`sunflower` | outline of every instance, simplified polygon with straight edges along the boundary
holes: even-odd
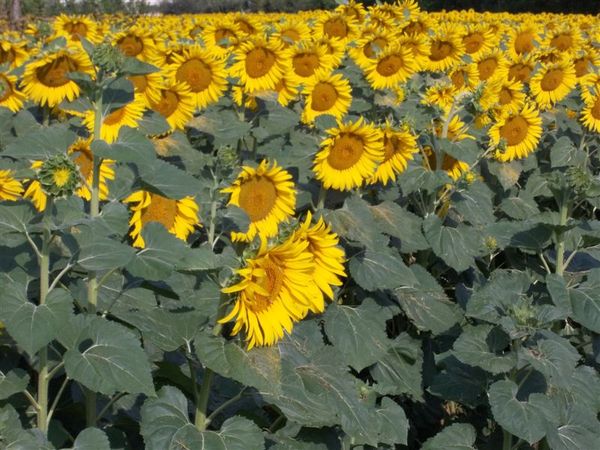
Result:
[[[585,105],[581,113],[581,121],[586,128],[593,132],[600,133],[600,94],[596,94],[596,96],[591,98],[589,101],[585,102]]]
[[[182,131],[189,121],[193,116],[196,104],[194,96],[187,86],[182,83],[165,84],[160,90],[160,101],[150,101],[150,108],[154,111],[159,113],[165,118],[172,130],[178,129]]]
[[[275,89],[277,93],[277,100],[280,105],[285,107],[293,100],[298,97],[298,88],[286,75],[277,82]]]
[[[221,59],[226,59],[234,48],[237,46],[240,41],[240,36],[241,34],[239,26],[234,22],[230,20],[209,23],[202,32],[202,39],[206,47],[214,57]]]
[[[0,40],[0,66],[4,64],[8,64],[11,70],[20,66],[28,60],[30,56],[26,49],[26,42],[11,42],[7,40]]]
[[[232,232],[232,241],[249,242],[258,234],[266,238],[277,236],[279,224],[288,220],[295,212],[296,200],[296,193],[291,174],[275,163],[271,165],[267,160],[263,160],[256,169],[245,165],[241,172],[231,186],[220,191],[231,194],[228,205],[238,206],[245,211],[251,221],[247,233]]]
[[[107,115],[103,116],[101,129],[100,138],[110,144],[117,141],[120,129],[124,126],[132,128],[137,128],[138,122],[142,119],[145,108],[145,98],[140,96],[136,96],[133,101],[125,105],[114,110]],[[91,133],[95,132],[94,128],[95,124],[95,115],[93,110],[89,110],[84,116],[83,123]]]
[[[453,68],[448,75],[454,87],[459,91],[474,91],[479,82],[479,73],[475,64],[462,64]]]
[[[384,50],[378,53],[375,59],[371,60],[366,64],[365,69],[366,78],[374,89],[381,89],[392,88],[405,81],[417,70],[417,66],[414,57],[409,49],[395,45],[391,45]]]
[[[577,78],[581,78],[589,73],[594,72],[600,72],[600,54],[592,49],[583,49],[575,54],[573,61],[573,65],[575,69],[576,75]]]
[[[468,126],[462,121],[458,115],[454,115],[451,119],[448,125],[447,130],[446,138],[451,141],[457,142],[466,139],[475,139],[474,137],[468,134]],[[441,138],[443,134],[443,125],[446,119],[442,118],[434,121],[434,131],[437,137]]]
[[[160,90],[162,86],[163,75],[159,72],[155,72],[141,75],[131,75],[126,78],[131,81],[134,87],[134,92],[136,96],[144,98],[143,99],[145,106],[150,107],[150,103],[153,102],[158,103],[160,100]]]
[[[143,26],[138,24],[125,31],[116,34],[113,38],[113,42],[121,51],[125,55],[129,57],[134,57],[151,64],[158,64],[159,60],[159,53],[158,48],[150,31],[144,29]]]
[[[563,25],[556,29],[547,32],[543,43],[543,47],[551,47],[561,52],[569,52],[573,53],[581,48],[583,41],[581,36],[579,30],[568,25]]]
[[[441,25],[430,38],[426,63],[426,68],[431,71],[444,71],[459,63],[465,51],[464,45],[461,39],[460,34],[456,27],[451,25]]]
[[[355,46],[349,49],[349,54],[357,65],[364,70],[370,61],[376,58],[378,53],[385,49],[393,38],[394,37],[387,32],[383,31],[377,31],[369,28],[368,30],[364,31],[362,37],[355,42]]]
[[[351,84],[340,74],[330,74],[320,70],[312,80],[306,83],[303,93],[307,95],[304,108],[301,119],[305,124],[311,124],[319,115],[330,114],[339,120],[346,114],[352,101]]]
[[[324,36],[330,39],[336,39],[346,43],[351,41],[356,37],[358,29],[358,23],[354,17],[347,16],[338,12],[327,12],[321,14],[318,18],[313,31],[316,36]]]
[[[483,109],[488,110],[498,106],[504,110],[520,110],[526,100],[526,96],[524,92],[524,86],[522,82],[515,80],[511,80],[501,77],[494,77],[487,82],[484,88],[483,92],[479,101]]]
[[[33,101],[43,106],[47,104],[50,108],[56,106],[66,99],[71,101],[79,96],[80,89],[77,83],[68,78],[68,74],[74,72],[81,72],[94,76],[94,68],[86,54],[82,51],[75,47],[67,47],[56,52],[44,55],[26,65],[21,86],[24,94]]]
[[[525,22],[515,29],[510,30],[507,45],[510,57],[514,59],[526,54],[531,53],[536,47],[536,45],[539,40],[538,25],[531,22]]]
[[[584,102],[588,103],[592,102],[600,91],[600,73],[591,73],[581,78],[580,82],[581,88],[581,96]]]
[[[487,25],[466,25],[462,34],[462,41],[466,53],[474,59],[478,58],[493,48],[495,43],[495,34]]]
[[[267,42],[262,38],[255,38],[242,43],[238,47],[234,54],[235,58],[235,62],[231,68],[232,75],[238,77],[248,93],[249,92],[274,89],[276,84],[288,71],[289,52],[284,49],[282,45],[274,41]]]
[[[12,172],[9,170],[0,170],[0,201],[7,200],[11,201],[15,201],[19,199],[23,192],[23,187],[20,181],[17,180],[12,177]]]
[[[181,54],[173,55],[173,62],[166,71],[166,75],[177,82],[186,84],[189,88],[195,99],[195,104],[197,109],[204,109],[209,105],[217,102],[227,89],[228,83],[226,78],[227,74],[224,61],[214,58],[210,52],[196,45],[184,49]]]
[[[325,223],[321,216],[315,225],[311,226],[312,220],[312,213],[308,211],[304,221],[295,232],[292,239],[302,242],[304,241],[308,242],[308,251],[313,255],[314,263],[314,269],[312,275],[312,279],[318,288],[318,295],[312,302],[311,308],[309,308],[312,312],[319,313],[324,311],[325,305],[323,293],[331,300],[335,297],[331,286],[342,286],[341,277],[347,277],[344,265],[346,260],[344,251],[338,246],[339,240],[337,234],[332,232],[330,226]]]
[[[242,13],[238,13],[234,15],[233,21],[240,31],[240,35],[246,35],[246,36],[263,34],[263,26],[260,20],[247,14]]]
[[[322,45],[326,48],[327,52],[332,58],[332,68],[337,68],[341,63],[346,53],[346,47],[344,43],[338,39],[331,39],[325,36],[320,36],[312,40],[318,45]]]
[[[74,193],[89,202],[91,199],[91,193],[89,189],[93,181],[93,154],[90,145],[93,138],[85,139],[80,138],[68,148],[68,152],[74,159],[74,161],[78,167],[82,178],[85,182]],[[115,174],[113,167],[115,161],[104,159],[100,164],[99,187],[99,200],[107,200],[109,191],[107,184],[107,180],[114,180]]]
[[[131,226],[130,235],[133,240],[133,246],[142,248],[146,245],[141,235],[144,225],[150,222],[156,222],[160,223],[172,234],[182,240],[186,240],[189,235],[196,226],[200,226],[200,222],[198,216],[199,207],[194,197],[189,196],[178,200],[169,198],[143,190],[140,190],[133,193],[123,200],[124,203],[131,203],[130,208],[133,213],[128,224]]]
[[[232,88],[231,95],[232,99],[237,106],[242,106],[247,109],[252,111],[256,111],[258,107],[257,96],[262,95],[267,96],[274,91],[268,90],[264,91],[260,91],[249,93],[245,91],[244,86],[234,85]]]
[[[509,111],[499,117],[499,119],[489,130],[489,136],[492,144],[499,147],[502,139],[505,143],[502,149],[498,149],[495,156],[500,161],[505,162],[526,157],[535,150],[540,140],[542,129],[542,123],[539,112],[533,104],[529,103],[524,105],[522,109],[515,112]]]
[[[413,35],[400,35],[395,41],[396,45],[407,48],[411,51],[417,71],[421,71],[427,69],[429,47],[428,38],[424,35],[417,34]]]
[[[440,170],[444,171],[454,180],[459,179],[463,174],[469,172],[469,166],[468,164],[453,157],[445,153],[444,154]],[[431,170],[437,170],[437,161],[436,154],[430,146],[424,146],[423,151],[426,157],[424,160],[424,165]]]
[[[303,41],[290,48],[290,54],[291,70],[288,75],[296,85],[300,85],[310,81],[315,77],[318,71],[330,72],[333,67],[333,57],[327,52],[327,48],[324,45],[306,41]]]
[[[496,49],[485,53],[475,60],[475,62],[478,72],[480,81],[485,81],[489,79],[493,76],[502,77],[506,78],[508,76],[509,64],[501,50]]]
[[[313,279],[315,268],[314,257],[308,249],[309,244],[308,240],[290,239],[269,249],[266,239],[261,239],[261,245],[257,255],[246,260],[245,267],[238,269],[236,273],[240,279],[237,283],[223,289],[223,293],[238,295],[230,313],[218,322],[225,323],[235,318],[235,324],[230,335],[235,335],[244,330],[248,349],[258,346],[271,346],[283,337],[284,332],[291,333],[294,323],[300,320],[306,315],[306,311],[318,300],[318,288]],[[315,309],[320,305],[314,305]]]
[[[339,124],[337,128],[326,130],[329,137],[322,141],[321,148],[316,155],[313,169],[317,179],[321,181],[325,189],[331,188],[346,191],[362,185],[365,180],[371,179],[375,172],[376,168],[384,159],[385,152],[382,141],[381,131],[371,124],[366,124],[362,117],[354,123]]]
[[[17,112],[22,108],[25,97],[16,87],[17,79],[15,76],[0,72],[0,107],[4,107],[7,108],[13,112]]]
[[[101,42],[102,38],[97,31],[96,23],[88,17],[79,15],[77,16],[69,16],[62,14],[55,19],[53,26],[56,35],[66,37],[69,43],[79,43],[81,38],[84,38],[93,43]]]
[[[421,103],[426,105],[439,107],[446,115],[449,112],[456,99],[458,92],[454,85],[450,82],[439,82],[426,89]]]
[[[310,40],[311,36],[311,30],[303,20],[292,18],[286,18],[286,20],[275,25],[274,33],[270,37],[270,39],[281,43],[285,47],[291,46],[302,41]]]
[[[349,0],[344,4],[339,4],[335,11],[355,19],[359,23],[363,22],[365,18],[367,13],[364,7],[361,3],[358,3],[353,0]]]
[[[520,56],[513,60],[508,66],[508,78],[526,83],[530,80],[532,74],[536,63],[535,58],[529,54],[525,56]]]
[[[427,36],[428,31],[433,28],[432,21],[430,18],[430,16],[424,13],[420,13],[411,17],[409,21],[403,27],[401,32],[405,35],[410,36]]]
[[[408,161],[413,159],[413,154],[419,151],[417,144],[416,137],[405,127],[398,129],[394,128],[389,120],[385,124],[381,129],[383,137],[384,156],[383,160],[376,170],[370,181],[371,185],[379,182],[385,185],[390,181],[395,181],[398,175],[407,169]]]
[[[575,88],[577,81],[575,71],[571,63],[567,59],[557,63],[542,65],[531,79],[529,84],[531,92],[541,109],[547,109],[563,99]]]

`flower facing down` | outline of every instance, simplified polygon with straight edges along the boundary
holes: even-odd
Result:
[[[21,182],[13,178],[10,170],[0,170],[0,201],[5,200],[13,201],[18,200],[22,193],[23,189]]]

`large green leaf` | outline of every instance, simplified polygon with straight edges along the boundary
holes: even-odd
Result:
[[[133,101],[134,95],[134,87],[131,81],[123,77],[119,77],[109,82],[104,88],[102,92],[102,116],[104,120],[111,113],[120,108]]]
[[[243,450],[252,449],[260,450],[264,448],[264,438],[260,429],[248,419],[236,416],[228,419],[224,422],[219,432],[198,430],[189,420],[187,399],[177,388],[166,386],[159,391],[157,398],[147,400],[142,408],[141,433],[144,438],[146,450],[181,450],[185,449],[204,450]]]
[[[20,420],[19,415],[12,405],[8,404],[0,409],[0,445],[3,450],[55,450],[55,447],[49,443],[42,433],[38,429],[24,430]]]
[[[29,224],[36,214],[36,212],[32,204],[28,202],[14,202],[8,203],[0,204],[0,233],[24,233],[28,228]]]
[[[4,156],[9,156],[21,160],[46,160],[58,154],[66,154],[68,148],[77,138],[76,134],[72,131],[61,125],[57,125],[50,127],[44,127],[37,131],[28,133],[11,142],[2,154]]]
[[[155,191],[164,196],[175,199],[180,199],[187,196],[193,196],[201,190],[201,185],[198,179],[189,173],[180,169],[169,163],[159,159],[156,159],[142,163],[138,163],[139,174],[141,179],[148,189]]]
[[[479,325],[475,326],[467,325],[463,329],[461,334],[454,344],[454,354],[458,359],[464,363],[480,367],[494,374],[504,373],[510,371],[517,363],[517,355],[513,353],[503,353],[504,349],[510,345],[510,338],[502,329],[489,325]]]
[[[600,423],[594,414],[577,404],[572,404],[558,411],[560,416],[558,422],[548,426],[548,430],[546,438],[551,450],[596,449],[600,444]]]
[[[109,238],[99,237],[92,235],[91,236],[86,233],[85,236],[78,239],[80,247],[77,263],[87,270],[99,271],[113,269],[126,266],[133,258],[135,254],[135,250],[130,246]]]
[[[478,248],[482,241],[479,237],[476,229],[460,224],[455,228],[444,226],[441,220],[435,215],[431,215],[424,220],[423,226],[425,237],[436,255],[442,259],[447,265],[459,272],[469,269],[474,263],[473,257],[478,254]]]
[[[481,225],[486,225],[495,222],[492,200],[492,191],[482,182],[476,181],[469,185],[467,189],[454,192],[450,199],[451,204],[455,211],[460,215],[462,220],[467,222],[474,226]]]
[[[476,430],[472,425],[465,423],[455,423],[447,427],[425,442],[422,447],[422,450],[475,450]]]
[[[367,298],[357,308],[334,303],[328,307],[323,318],[325,322],[325,331],[330,341],[339,351],[344,361],[358,371],[378,361],[388,350],[393,343],[386,335],[386,320],[391,319],[391,314],[372,299]]]
[[[401,257],[389,249],[382,251],[376,251],[368,249],[362,254],[355,255],[350,261],[349,266],[350,273],[357,284],[369,291],[392,289],[406,286],[411,287],[415,286],[417,281],[413,273],[404,263]]]
[[[70,330],[66,330],[63,337],[63,343],[68,349],[64,355],[65,369],[68,377],[77,381],[90,389],[110,396],[116,392],[143,393],[147,395],[154,395],[154,389],[149,361],[140,344],[138,337],[124,326],[100,317],[87,317],[79,315],[73,318],[69,326]]]
[[[428,387],[429,392],[446,400],[454,401],[474,407],[480,404],[484,403],[486,391],[489,383],[488,378],[489,374],[482,369],[464,364],[454,357],[450,356],[445,358],[441,363],[443,369],[433,377],[432,384]]]
[[[30,378],[28,374],[22,369],[17,369],[6,372],[6,373],[0,370],[0,400],[3,400],[17,393],[24,391],[28,386]]]
[[[53,289],[49,294],[44,305],[37,305],[29,301],[24,291],[18,286],[10,286],[0,294],[0,318],[4,322],[9,333],[13,338],[29,355],[33,355],[40,349],[59,336],[64,323],[68,321],[73,309],[71,293],[61,288]]]
[[[91,148],[95,155],[100,157],[114,160],[120,162],[127,162],[139,164],[148,164],[157,158],[155,152],[152,142],[145,136],[137,130],[127,127],[123,127],[120,131],[118,138],[114,143],[108,144],[102,140],[94,140],[91,144]]]
[[[569,290],[572,310],[572,317],[587,328],[597,333],[600,333],[600,270],[596,269],[591,271],[587,280],[576,288]]]
[[[429,245],[424,236],[421,230],[422,224],[422,219],[393,202],[386,201],[378,205],[370,207],[372,216],[380,231],[401,240],[401,252],[408,253],[429,248]]]
[[[110,444],[108,438],[104,432],[97,428],[86,428],[78,435],[74,443],[72,450],[110,450]]]

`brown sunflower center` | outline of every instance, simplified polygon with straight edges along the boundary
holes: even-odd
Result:
[[[226,28],[220,28],[215,31],[214,35],[215,41],[218,45],[224,48],[228,46],[228,42],[222,42],[225,40],[232,40],[236,38],[236,34],[231,30]]]
[[[255,31],[254,27],[244,20],[240,18],[239,18],[235,20],[235,23],[239,26],[240,30],[244,32],[244,33],[251,34],[255,32]]]
[[[77,40],[81,37],[87,36],[88,28],[85,23],[78,21],[73,22],[69,22],[65,24],[64,29],[70,34],[73,39]]]
[[[541,89],[545,91],[553,91],[557,89],[561,84],[564,77],[563,71],[559,69],[555,69],[547,72],[543,77],[540,83]]]
[[[523,141],[527,136],[529,127],[529,123],[523,117],[519,116],[515,116],[506,120],[505,124],[500,128],[500,136],[506,140],[509,146],[517,145]]]
[[[514,44],[514,49],[517,54],[522,54],[530,52],[534,49],[534,36],[533,32],[529,31],[525,31],[518,34],[515,39]]]
[[[315,70],[319,67],[320,61],[318,55],[314,53],[301,53],[293,57],[292,63],[294,70],[296,74],[302,77],[308,77],[314,74]]]
[[[176,79],[181,82],[186,82],[190,87],[192,92],[199,93],[197,92],[202,92],[208,88],[212,80],[212,71],[209,65],[199,59],[191,59],[181,64],[176,73]]]
[[[568,34],[560,34],[552,38],[550,42],[551,46],[561,51],[565,51],[571,48],[573,44],[573,37]]]
[[[425,25],[422,23],[418,21],[412,21],[403,29],[403,33],[410,35],[422,34],[425,29]]]
[[[589,73],[589,67],[592,61],[587,57],[584,57],[577,59],[574,61],[574,65],[576,73],[576,75],[578,78],[583,76]]]
[[[431,45],[429,59],[433,61],[439,61],[443,60],[452,54],[453,46],[451,42],[446,41],[436,40]]]
[[[281,34],[282,38],[286,38],[294,42],[298,41],[301,37],[297,30],[293,29],[285,29]]]
[[[1,73],[0,75],[0,103],[8,98],[9,98],[12,93],[12,88],[10,83]]]
[[[150,193],[150,204],[142,211],[141,218],[142,225],[151,222],[159,222],[168,230],[172,228],[177,214],[177,200],[171,199],[156,194]]]
[[[376,70],[380,75],[388,77],[393,75],[397,73],[404,65],[404,61],[402,57],[396,54],[392,54],[384,57],[377,63]]]
[[[239,196],[239,205],[248,215],[252,223],[256,222],[265,218],[270,214],[277,200],[277,191],[275,185],[269,178],[262,176],[257,176],[241,184]]]
[[[506,87],[502,87],[499,93],[499,102],[501,105],[505,105],[510,103],[511,102],[513,98],[511,90]]]
[[[395,154],[401,151],[402,145],[402,141],[396,136],[384,136],[384,158],[383,162],[385,162],[392,158]]]
[[[15,51],[12,49],[4,50],[0,47],[0,64],[8,63],[12,63],[15,59],[16,58]]]
[[[453,73],[450,78],[454,86],[459,89],[463,87],[465,84],[465,80],[467,76],[465,72],[461,70],[460,70]]]
[[[134,75],[127,78],[133,83],[135,90],[136,93],[141,93],[145,92],[148,85],[148,82],[145,75]]]
[[[274,52],[264,47],[257,47],[250,51],[246,56],[245,64],[246,72],[251,78],[259,78],[267,74],[274,65],[276,61],[276,56]]]
[[[594,119],[599,120],[600,120],[600,97],[597,97],[594,104],[591,109],[590,112],[590,113]]]
[[[509,78],[524,82],[529,80],[532,70],[530,66],[520,63],[518,63],[511,66],[509,70]]]
[[[328,162],[331,167],[337,170],[345,170],[350,168],[356,164],[360,159],[364,151],[364,145],[363,140],[358,136],[350,133],[339,135],[331,149],[327,159]]]
[[[368,58],[375,58],[377,52],[383,50],[387,45],[387,40],[382,37],[377,37],[371,41],[366,44],[363,48],[363,54]]]
[[[498,66],[498,61],[494,58],[486,58],[478,63],[479,76],[481,80],[486,80],[492,76]]]
[[[332,18],[328,20],[324,23],[324,32],[327,36],[337,38],[345,38],[348,34],[348,28],[346,23],[343,19],[338,17],[339,18]]]
[[[71,82],[67,76],[68,73],[77,70],[77,64],[72,59],[65,55],[63,55],[46,64],[43,66],[36,69],[36,76],[39,81],[46,86],[53,87],[59,87]]]
[[[114,125],[120,123],[123,119],[125,115],[126,111],[125,106],[123,106],[113,111],[107,116],[104,118],[103,123],[104,124],[109,126]]]
[[[127,56],[134,57],[142,53],[144,49],[144,45],[142,39],[132,34],[129,34],[119,40],[117,43],[118,48]]]
[[[157,103],[152,102],[152,109],[165,117],[169,117],[176,111],[179,104],[179,99],[178,95],[174,92],[170,90],[163,90],[161,93],[161,100]]]
[[[93,156],[90,150],[82,146],[79,147],[77,147],[73,153],[77,155],[74,160],[77,165],[78,166],[82,176],[86,180],[91,177],[93,170]]]
[[[329,110],[334,106],[338,98],[338,94],[336,89],[332,84],[325,82],[320,82],[315,85],[312,94],[311,108],[316,111],[320,112]]]
[[[267,297],[255,293],[254,300],[250,306],[250,308],[255,312],[260,312],[269,308],[272,303],[276,300],[283,285],[284,277],[284,273],[282,268],[274,262],[269,260],[266,265],[262,267],[266,275],[257,280],[257,284],[271,294]]]
[[[463,37],[463,44],[465,45],[466,53],[470,54],[475,53],[480,50],[484,43],[484,36],[478,32],[474,32]]]

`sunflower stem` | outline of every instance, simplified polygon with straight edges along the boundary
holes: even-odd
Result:
[[[315,209],[320,210],[324,209],[325,203],[326,198],[328,190],[323,186],[321,186],[318,196],[317,205]]]
[[[511,450],[512,448],[512,434],[505,430],[503,430],[503,445],[502,449],[505,450]]]
[[[565,261],[564,257],[565,251],[565,244],[564,233],[562,229],[567,223],[568,217],[568,213],[569,207],[567,199],[567,193],[563,192],[561,198],[559,202],[559,225],[561,228],[557,233],[556,260],[555,273],[560,276],[563,276],[564,271],[565,267]]]

